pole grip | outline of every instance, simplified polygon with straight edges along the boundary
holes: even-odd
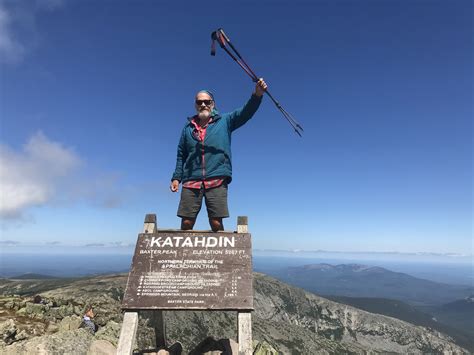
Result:
[[[222,28],[221,27],[218,31],[222,34],[226,41],[230,43],[230,39],[228,37],[224,32]]]

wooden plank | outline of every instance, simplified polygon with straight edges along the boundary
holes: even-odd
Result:
[[[253,351],[252,340],[252,333],[251,312],[238,312],[238,337],[239,351],[239,355],[251,355]]]
[[[246,216],[238,216],[237,223],[237,233],[248,233],[248,217]]]
[[[117,355],[128,355],[132,354],[133,346],[135,342],[138,326],[138,312],[125,312],[124,315],[117,351]],[[145,217],[143,233],[152,233],[156,232],[157,228],[156,221],[156,214],[147,214]],[[164,331],[163,332],[162,332],[164,337]],[[130,281],[128,279],[127,283]],[[162,331],[164,328],[162,326]]]
[[[251,355],[253,352],[252,337],[252,333],[251,312],[238,312],[238,337],[239,351],[239,355]],[[237,220],[237,233],[248,233],[248,216],[239,216]]]
[[[138,324],[138,312],[125,312],[118,345],[117,352],[118,355],[128,355],[132,354],[133,346],[136,336]]]
[[[146,214],[144,223],[155,223],[156,225],[157,221],[156,214]]]
[[[158,348],[162,347],[165,348],[166,346],[166,331],[164,319],[164,312],[160,310],[155,310],[157,311],[152,311],[152,313],[151,322],[154,328],[155,332],[156,347]]]
[[[163,347],[164,349],[166,346],[166,336],[164,318],[164,312],[160,310],[155,310],[157,311],[152,311],[151,321],[151,325],[153,326],[155,333],[155,340],[157,348]],[[156,214],[147,214],[145,217],[143,233],[148,234],[152,234],[157,232],[157,221]]]
[[[144,224],[143,233],[146,234],[151,234],[155,232],[156,232],[156,225],[152,223],[146,223]]]
[[[143,229],[143,233],[145,234],[154,233],[157,231],[157,227],[156,216],[155,214],[147,214],[145,217],[144,225]]]

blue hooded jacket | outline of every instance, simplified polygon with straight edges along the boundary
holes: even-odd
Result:
[[[253,94],[246,104],[241,108],[229,113],[221,115],[213,111],[212,121],[207,127],[204,141],[199,141],[193,134],[194,127],[191,121],[193,117],[189,118],[187,123],[183,129],[180,140],[178,145],[176,167],[172,179],[182,182],[193,180],[206,180],[211,178],[226,177],[229,184],[232,178],[231,143],[231,136],[232,132],[246,123],[255,113],[260,105],[262,98]]]

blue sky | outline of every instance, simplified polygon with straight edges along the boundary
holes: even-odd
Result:
[[[273,95],[297,118],[305,130],[303,139],[297,137],[270,100],[266,97],[255,117],[233,135],[233,181],[230,186],[228,230],[235,229],[237,215],[248,215],[255,248],[316,250],[426,252],[472,254],[472,5],[471,1],[287,1],[179,3],[152,1],[0,0],[1,119],[0,136],[2,243],[4,248],[32,245],[45,247],[94,245],[117,246],[134,245],[146,213],[156,213],[161,228],[178,228],[177,207],[180,195],[169,192],[169,181],[174,168],[177,141],[187,116],[193,114],[194,93],[204,88],[213,90],[218,108],[225,113],[244,104],[255,86],[226,54],[218,49],[217,57],[210,57],[210,33],[221,26],[253,69],[266,80]],[[204,209],[195,227],[209,229]]]

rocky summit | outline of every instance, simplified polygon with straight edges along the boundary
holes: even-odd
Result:
[[[290,286],[262,274],[254,273],[254,310],[252,318],[254,345],[254,354],[408,354],[468,354],[468,351],[455,344],[451,338],[431,329],[413,325],[397,319],[371,313],[343,304],[332,301]],[[122,321],[120,305],[127,279],[127,274],[118,274],[76,279],[30,280],[0,280],[0,354],[53,354],[62,353],[85,354],[115,354]],[[237,312],[165,311],[165,318],[168,343],[180,342],[183,346],[183,353],[189,353],[210,339],[218,343],[224,340],[236,339]],[[142,350],[154,348],[154,332],[150,324],[150,312],[141,312],[135,348]],[[94,321],[99,327],[98,331],[94,334],[80,327],[82,315],[86,305],[92,305],[96,314]]]

